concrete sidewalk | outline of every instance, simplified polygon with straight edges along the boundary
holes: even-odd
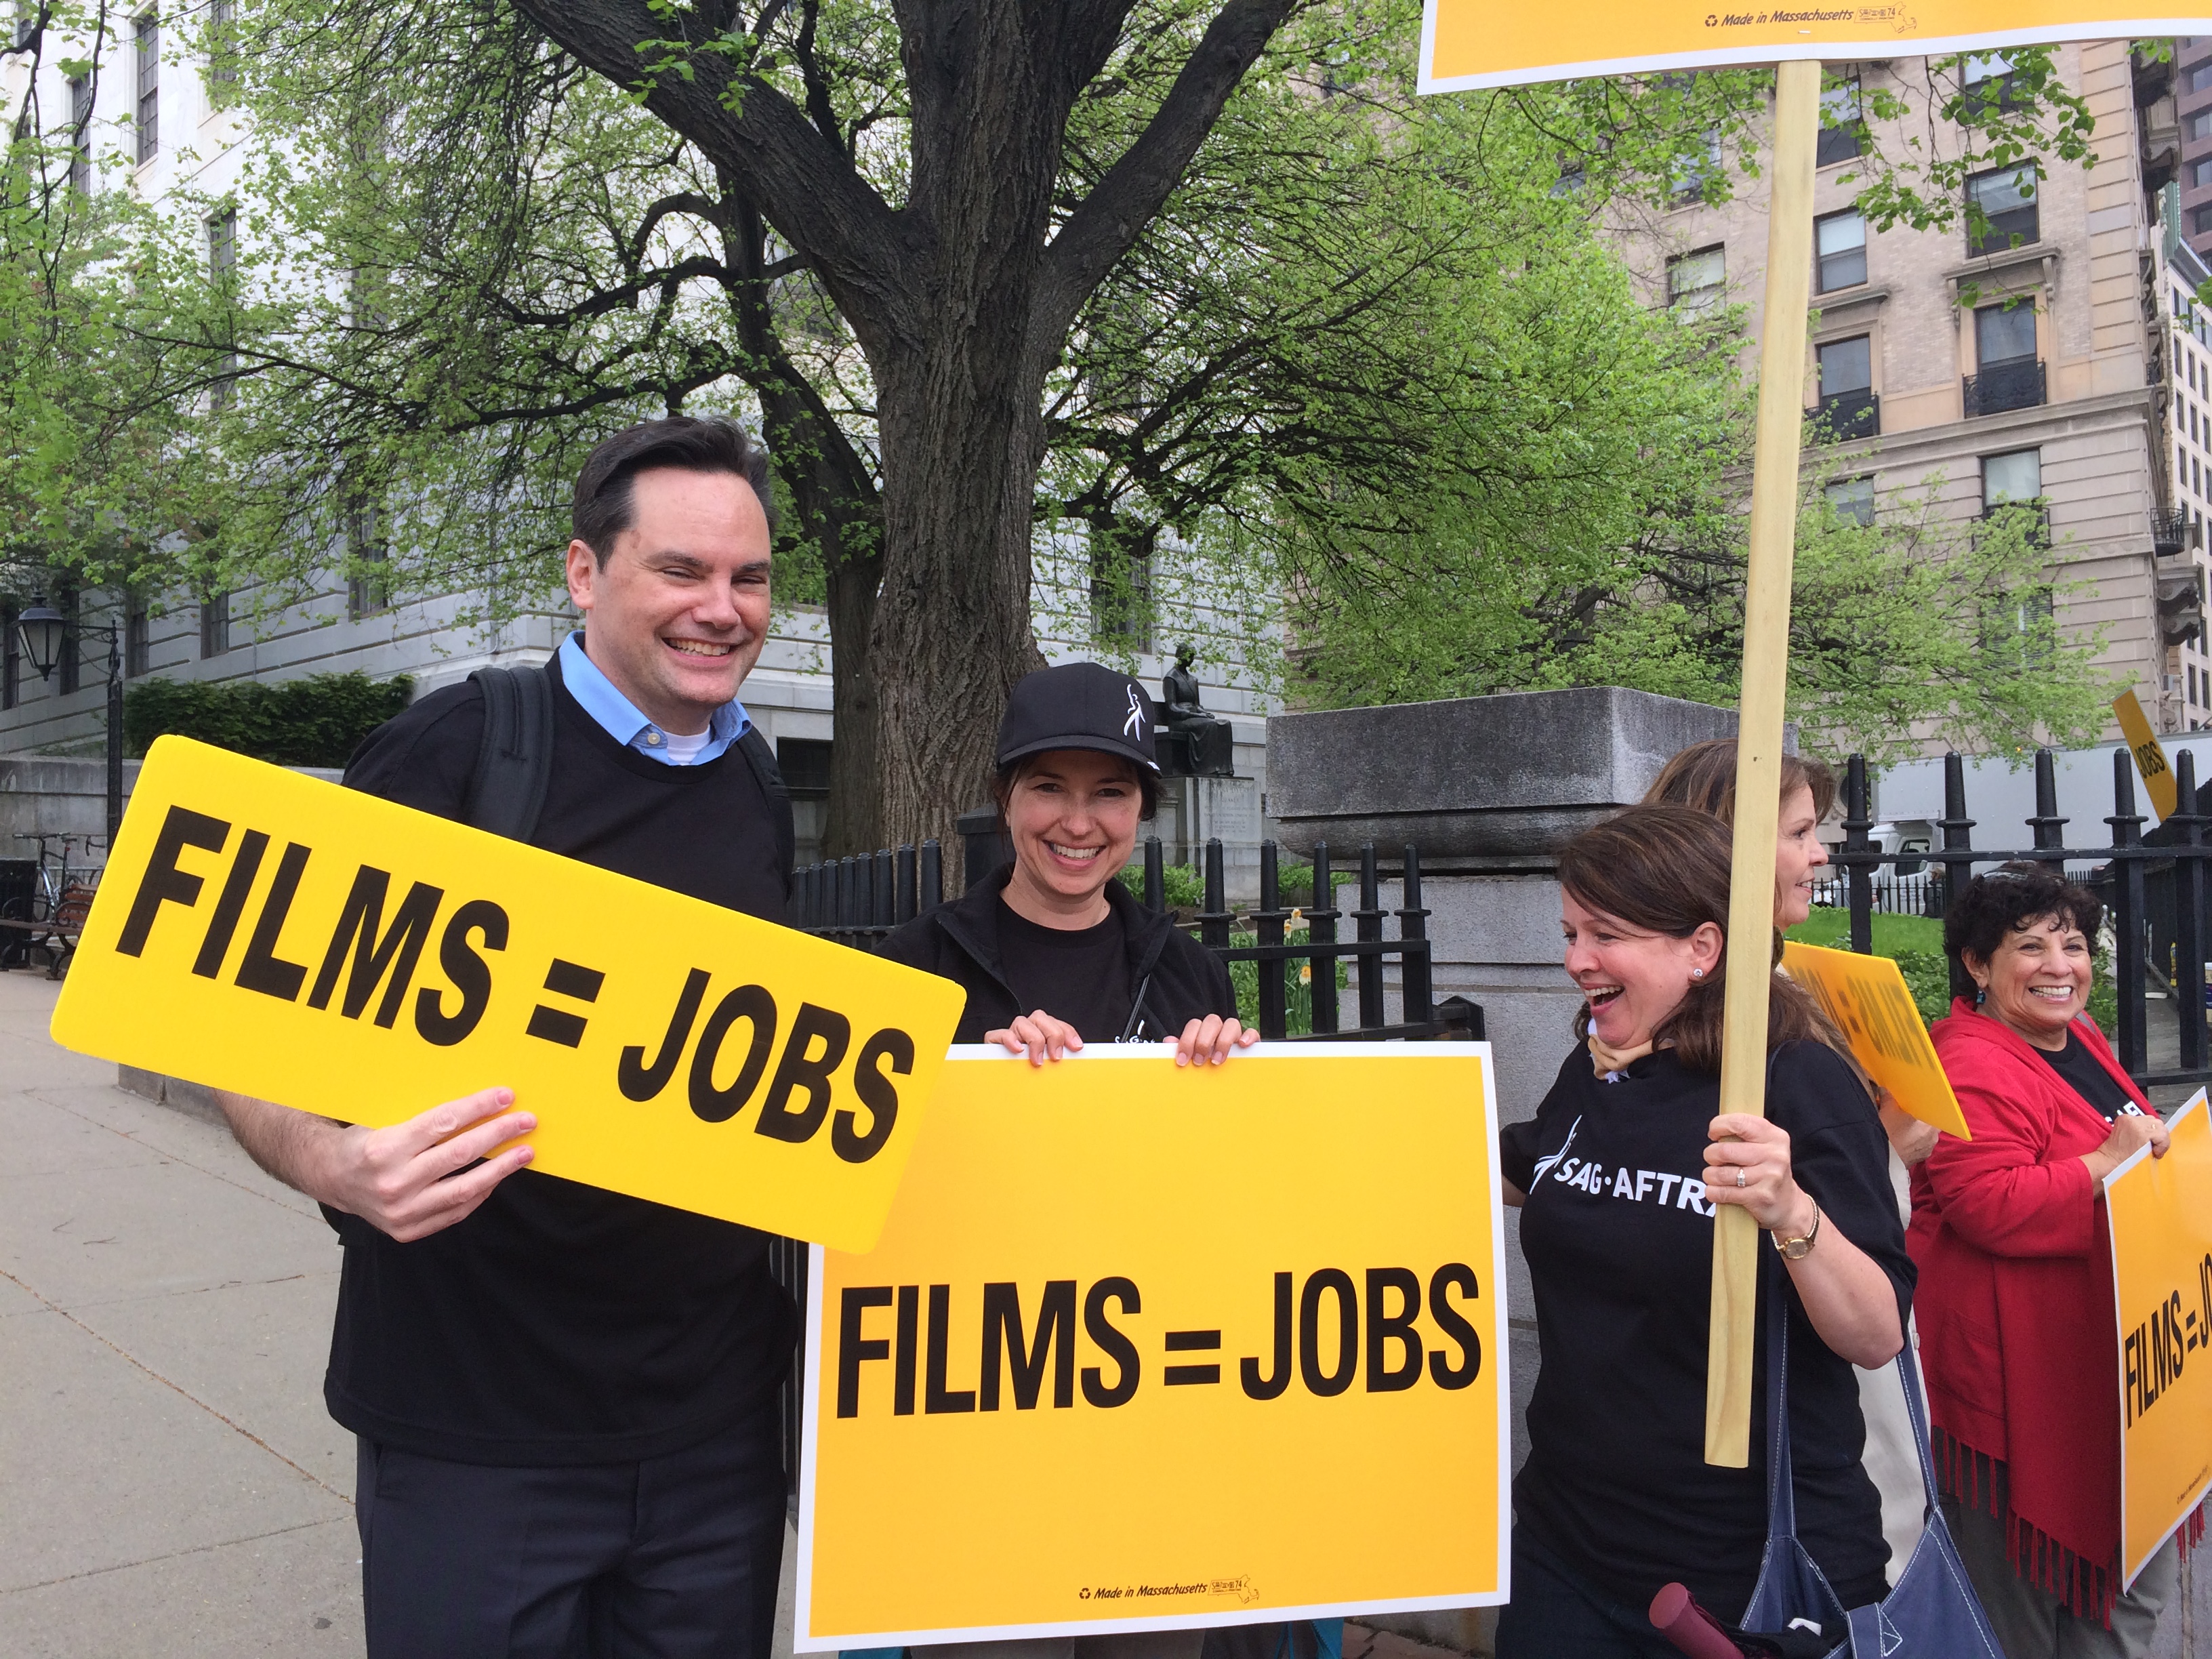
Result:
[[[0,1655],[349,1655],[362,1652],[351,1438],[327,1418],[319,1398],[340,1253],[313,1205],[255,1170],[222,1128],[121,1092],[113,1066],[60,1051],[46,1036],[58,985],[21,972],[0,974]]]
[[[363,1650],[353,1504],[355,1443],[327,1415],[320,1395],[339,1268],[339,1247],[313,1203],[258,1171],[218,1124],[120,1091],[114,1066],[62,1051],[46,1035],[58,985],[26,973],[0,973],[0,1659],[359,1655]],[[793,1545],[787,1536],[776,1656],[789,1656]]]

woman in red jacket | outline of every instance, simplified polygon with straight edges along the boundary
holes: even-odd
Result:
[[[1919,1270],[1918,1322],[1947,1520],[2008,1659],[2143,1655],[2178,1580],[2178,1549],[2171,1540],[2125,1595],[2120,1594],[2117,1335],[2102,1180],[2146,1143],[2162,1155],[2168,1133],[2085,1012],[2102,905],[2086,890],[2034,866],[2014,866],[1967,882],[1945,917],[1945,950],[1978,988],[1973,1004],[1960,999],[1931,1032],[1973,1137],[1945,1137],[1914,1173],[1909,1247]]]

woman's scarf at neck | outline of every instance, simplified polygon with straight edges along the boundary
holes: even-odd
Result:
[[[1592,1030],[1587,1038],[1591,1060],[1595,1075],[1601,1080],[1613,1073],[1625,1072],[1636,1060],[1653,1052],[1655,1044],[1649,1039],[1640,1044],[1617,1049],[1612,1048],[1601,1042]]]

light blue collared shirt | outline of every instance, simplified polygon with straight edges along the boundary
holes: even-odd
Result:
[[[594,721],[625,746],[667,764],[678,764],[668,752],[668,734],[643,714],[591,660],[582,647],[582,632],[570,634],[558,649],[562,684]],[[689,764],[703,764],[720,757],[753,726],[741,702],[735,699],[711,711],[708,741]]]

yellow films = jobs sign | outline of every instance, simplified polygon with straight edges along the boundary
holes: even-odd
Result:
[[[1178,1068],[1156,1049],[1100,1045],[1042,1071],[988,1049],[957,1048],[880,1242],[865,1256],[817,1249],[810,1273],[796,1635],[800,1650],[1251,1623],[1279,1618],[1495,1604],[1507,1596],[1506,1340],[1493,1096],[1487,1044],[1264,1045],[1216,1067]]]
[[[358,1123],[385,1126],[486,1086],[506,1085],[540,1122],[530,1138],[537,1170],[800,1237],[864,1249],[876,1237],[907,1162],[963,1000],[955,985],[733,911],[416,811],[179,738],[161,738],[149,753],[52,1024],[55,1040],[76,1050]]]
[[[2112,705],[2156,815],[2160,821],[2174,814],[2178,801],[2178,781],[2168,759],[2134,690],[2124,691]]]
[[[1800,0],[1791,4],[1748,3],[1742,0],[1609,0],[1558,10],[1500,6],[1486,0],[1425,0],[1419,89],[1429,94],[1577,77],[1811,58],[1833,61],[1936,55],[2019,45],[2212,31],[2212,13],[2172,13],[2106,0]]]
[[[1794,940],[1785,943],[1782,965],[1793,979],[1809,988],[1848,1041],[1855,1060],[1909,1114],[1960,1139],[1972,1139],[1971,1132],[1898,964],[1892,959],[1810,945]]]
[[[2106,1182],[2119,1340],[2122,1556],[2124,1583],[2130,1586],[2148,1559],[2203,1499],[2212,1481],[2212,1114],[2201,1089],[2170,1122],[2171,1141],[2166,1156],[2154,1158],[2147,1147],[2114,1170]]]

